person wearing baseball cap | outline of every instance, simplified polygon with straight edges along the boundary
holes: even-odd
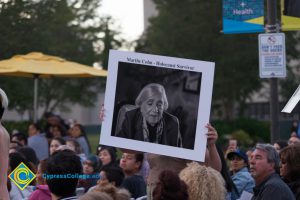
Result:
[[[10,143],[10,139],[9,135],[7,131],[2,125],[1,123],[3,114],[5,110],[8,106],[8,99],[6,94],[0,87],[0,156],[0,183],[0,200],[5,199],[9,199],[9,196],[7,188],[7,179],[8,163],[9,147]]]
[[[245,191],[251,193],[253,193],[253,187],[255,186],[255,182],[248,170],[248,157],[245,152],[239,149],[237,149],[227,154],[227,159],[230,160],[230,163],[232,171],[232,175],[231,177],[236,187],[236,188],[232,194],[232,200],[239,199],[244,190]]]

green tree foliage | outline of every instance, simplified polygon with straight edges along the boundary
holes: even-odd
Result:
[[[122,40],[122,39],[115,37],[118,36],[119,32],[110,28],[114,23],[113,19],[110,17],[106,17],[103,19],[102,28],[103,26],[104,35],[102,38],[103,45],[101,45],[103,48],[102,55],[101,53],[100,59],[102,63],[103,68],[106,69],[108,68],[108,64],[109,52],[110,49],[117,49],[122,46],[122,45],[125,41]]]
[[[235,105],[239,105],[241,109],[246,99],[253,92],[260,88],[261,84],[258,74],[258,56],[257,35],[251,34],[225,35],[221,32],[222,28],[221,1],[189,0],[184,0],[180,1],[174,0],[154,0],[157,6],[159,15],[151,19],[150,26],[144,36],[139,42],[137,47],[137,51],[186,58],[201,60],[212,61],[216,63],[215,79],[214,83],[213,104],[216,105],[223,111],[222,116],[228,119],[233,118]]]
[[[243,144],[246,146],[253,142],[254,145],[257,142],[269,142],[270,140],[270,123],[268,122],[263,121],[259,121],[255,119],[250,119],[240,118],[234,120],[228,121],[220,120],[214,121],[212,122],[214,126],[218,132],[220,140],[219,138],[218,142],[222,145],[226,145],[226,136],[231,135],[233,138],[239,139],[239,137],[234,137],[233,137],[235,134],[239,135],[240,133],[236,134],[241,131],[246,133],[251,136],[251,142],[249,139],[249,144]]]
[[[25,54],[36,51],[51,55],[62,57],[66,59],[91,66],[95,62],[100,60],[101,51],[95,45],[104,39],[98,35],[106,35],[106,26],[96,12],[100,5],[101,1],[97,0],[7,0],[0,2],[0,59],[7,59],[17,54]],[[56,108],[65,108],[65,103],[78,103],[88,106],[92,105],[96,98],[97,92],[104,82],[103,78],[94,78],[90,79],[58,79],[40,80],[39,85],[39,96],[38,102],[45,107],[47,112]],[[6,90],[10,98],[10,108],[14,108],[21,113],[32,109],[33,93],[33,79],[24,78],[4,77],[0,76],[0,83],[1,87]],[[111,41],[101,42],[101,45],[109,45]],[[111,32],[108,38],[112,38],[116,32]]]
[[[284,100],[288,100],[292,95],[298,86],[300,82],[299,74],[300,66],[300,57],[299,53],[300,49],[299,43],[300,35],[300,31],[296,32],[289,32],[285,33],[286,37],[286,53],[287,61],[286,59],[287,65],[287,76],[285,79],[281,80],[281,95],[283,96]]]

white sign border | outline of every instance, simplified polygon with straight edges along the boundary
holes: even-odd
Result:
[[[105,106],[105,119],[102,124],[100,139],[99,143],[112,146],[139,151],[146,152],[197,161],[204,161],[206,148],[207,136],[206,137],[207,130],[205,127],[209,120],[213,87],[213,83],[215,63],[211,62],[201,61],[186,59],[162,56],[138,53],[114,50],[110,50],[108,68],[108,72],[104,104]],[[118,63],[120,62],[135,63],[135,60],[145,61],[149,60],[153,60],[174,65],[186,66],[185,68],[180,70],[202,72],[198,112],[198,118],[196,128],[195,141],[193,150],[183,148],[151,143],[147,142],[134,140],[111,136],[112,125],[114,109],[116,88],[118,71]],[[157,67],[155,63],[151,64]],[[128,58],[132,58],[129,62]],[[142,63],[148,65],[148,63]]]

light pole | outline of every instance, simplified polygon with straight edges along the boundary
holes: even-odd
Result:
[[[278,90],[278,78],[270,78],[270,107],[271,127],[271,143],[273,143],[277,140],[279,139],[279,133],[280,129],[279,124],[279,111]],[[276,23],[276,15],[277,1],[275,0],[267,0],[267,19],[266,32],[269,33],[274,33],[278,32],[278,27]]]

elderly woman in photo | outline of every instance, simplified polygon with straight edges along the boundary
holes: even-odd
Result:
[[[125,113],[125,118],[122,124],[121,130],[117,132],[116,136],[131,139],[161,144],[178,147],[182,147],[181,135],[179,128],[179,122],[177,118],[166,111],[168,108],[168,102],[164,88],[161,84],[152,83],[145,86],[139,94],[135,101],[135,103],[138,108],[133,109]]]

